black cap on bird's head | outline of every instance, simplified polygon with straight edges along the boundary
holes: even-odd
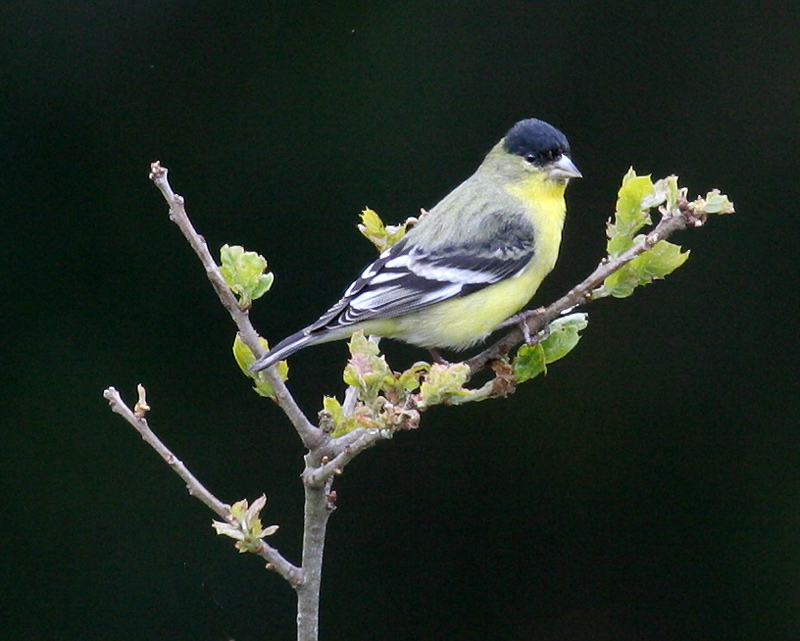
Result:
[[[556,163],[561,171],[550,177],[557,178],[582,177],[580,173],[569,157],[570,149],[569,143],[566,137],[562,132],[546,122],[536,119],[525,119],[517,123],[507,132],[503,142],[503,149],[508,153],[520,156],[533,165],[541,168]]]
[[[537,164],[544,165],[564,153],[569,154],[570,148],[566,136],[559,130],[545,122],[537,119],[528,119],[517,122],[507,133],[504,140],[504,149],[509,153],[525,157],[530,156]]]

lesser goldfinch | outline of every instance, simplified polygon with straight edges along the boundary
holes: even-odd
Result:
[[[568,140],[562,132],[539,119],[526,119],[515,124],[487,155],[475,173],[434,206],[402,239],[379,255],[346,290],[342,298],[313,324],[286,338],[251,366],[252,371],[263,370],[308,345],[348,338],[358,330],[428,348],[465,349],[487,337],[497,326],[524,307],[556,263],[566,210],[564,195],[569,179],[582,176],[571,159]]]

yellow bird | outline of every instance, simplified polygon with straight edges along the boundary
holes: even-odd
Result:
[[[558,255],[566,209],[564,195],[569,179],[582,176],[570,157],[569,141],[560,130],[538,119],[526,119],[515,124],[487,155],[475,173],[434,206],[400,241],[380,254],[345,291],[343,297],[314,323],[283,340],[250,367],[253,372],[262,370],[310,345],[349,338],[356,331],[397,339],[425,348],[465,349],[482,340],[529,302],[547,274],[553,269]]]

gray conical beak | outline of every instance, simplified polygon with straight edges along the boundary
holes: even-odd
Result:
[[[569,156],[562,154],[555,162],[549,165],[547,169],[549,178],[554,179],[581,178],[582,174],[578,169]]]

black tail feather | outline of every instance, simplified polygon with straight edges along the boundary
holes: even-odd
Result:
[[[291,335],[277,344],[265,355],[254,362],[250,369],[251,372],[256,372],[264,370],[309,345],[317,342],[320,337],[309,333],[305,329]]]

